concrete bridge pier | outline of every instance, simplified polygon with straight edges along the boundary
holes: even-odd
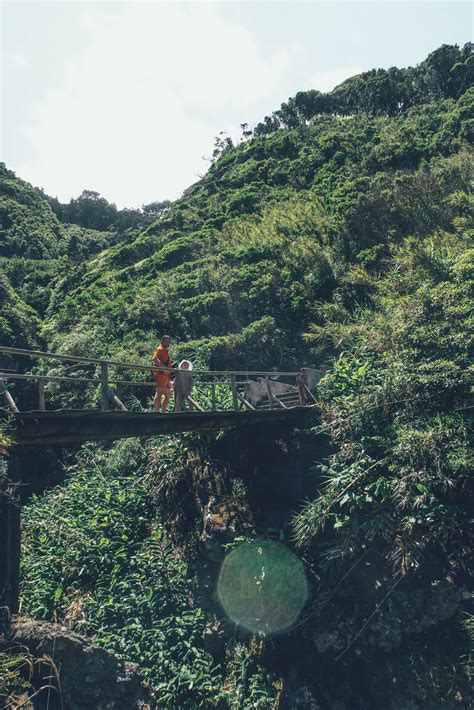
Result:
[[[61,450],[44,447],[24,446],[11,446],[8,452],[8,461],[7,476],[4,481],[0,480],[0,606],[8,606],[12,614],[18,612],[19,580],[21,545],[21,509],[33,493],[40,494],[49,488],[63,481],[65,473],[61,461]]]
[[[2,483],[0,490],[0,605],[9,607],[10,612],[14,614],[18,612],[19,598],[20,555],[21,551],[21,506],[20,493],[22,460],[21,453],[17,451],[10,453],[7,474],[7,480]]]

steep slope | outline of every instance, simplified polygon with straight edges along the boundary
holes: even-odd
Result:
[[[58,275],[116,243],[127,241],[138,228],[148,225],[167,206],[168,202],[148,204],[143,210],[119,210],[95,192],[84,190],[79,198],[70,200],[69,204],[63,204],[18,177],[0,162],[0,271],[5,274],[20,297],[37,310],[41,318],[49,304],[52,286]]]
[[[212,366],[289,366],[325,361],[332,367],[320,386],[321,426],[292,434],[267,429],[256,442],[251,433],[204,438],[189,435],[123,442],[111,447],[88,446],[69,456],[67,483],[30,503],[24,514],[23,612],[47,619],[54,617],[141,666],[156,692],[157,707],[173,710],[188,708],[319,710],[467,710],[473,703],[469,682],[468,604],[472,582],[472,432],[470,388],[473,277],[472,130],[473,123],[472,48],[442,47],[417,68],[371,72],[349,80],[329,95],[298,94],[258,128],[253,138],[234,148],[227,144],[207,175],[141,234],[67,267],[57,279],[41,331],[50,349],[147,359],[159,333],[166,328],[179,341],[177,350]],[[226,619],[213,594],[219,567],[202,556],[202,532],[212,519],[215,501],[217,525],[226,526],[218,502],[231,503],[262,538],[283,540],[304,559],[311,593],[301,617],[289,632],[265,639],[248,635]]]
[[[40,322],[34,309],[27,305],[18,295],[5,276],[0,271],[0,342],[3,344],[10,343],[17,347],[35,349],[38,345],[38,339]]]
[[[381,117],[363,114],[347,118],[320,116],[308,125],[295,129],[282,129],[226,150],[201,182],[192,187],[166,214],[130,243],[112,247],[67,274],[57,285],[48,312],[48,329],[53,347],[65,347],[75,331],[90,332],[87,348],[106,354],[118,354],[122,349],[139,358],[147,356],[160,331],[169,331],[188,354],[197,353],[213,367],[233,365],[244,357],[250,366],[279,367],[282,361],[303,364],[310,356],[300,337],[309,325],[314,301],[330,298],[336,287],[344,289],[339,280],[349,263],[367,263],[377,268],[390,246],[410,235],[421,238],[438,228],[448,227],[456,212],[448,198],[453,191],[468,189],[473,172],[466,136],[473,110],[474,94],[471,89],[457,101],[446,100],[411,109],[398,117]]]
[[[1,163],[0,171],[0,256],[9,258],[22,257],[27,259],[44,260],[58,258],[64,249],[64,232],[61,225],[45,200],[40,197],[36,188],[18,178]]]

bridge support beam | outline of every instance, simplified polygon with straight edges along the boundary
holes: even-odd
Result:
[[[167,415],[151,412],[113,411],[102,412],[93,410],[66,410],[39,412],[21,412],[15,415],[15,437],[19,447],[26,451],[31,446],[69,446],[92,440],[114,440],[139,436],[155,436],[163,434],[174,434],[187,431],[207,431],[244,426],[265,425],[279,420],[288,424],[300,422],[314,413],[311,407],[294,407],[290,409],[275,408],[268,410],[249,410],[210,412],[181,412]]]
[[[18,451],[10,454],[7,476],[0,489],[0,605],[8,606],[12,614],[18,613],[19,597],[20,554],[21,550],[21,510],[20,493],[21,471],[21,458]]]

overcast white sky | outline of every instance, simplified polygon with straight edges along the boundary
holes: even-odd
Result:
[[[120,207],[135,207],[154,200],[177,197],[207,169],[202,157],[211,154],[214,136],[222,129],[238,137],[242,121],[253,125],[301,89],[329,90],[347,77],[374,67],[404,66],[417,64],[442,43],[463,44],[474,37],[471,2],[404,1],[398,2],[298,2],[245,1],[195,2],[61,0],[28,2],[2,0],[1,159],[20,176],[65,201],[87,189],[95,190]]]

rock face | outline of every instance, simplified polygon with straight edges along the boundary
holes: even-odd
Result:
[[[420,634],[433,627],[450,619],[460,611],[463,593],[445,580],[433,581],[428,589],[411,589],[409,593],[403,592],[394,593],[387,604],[379,609],[359,643],[364,650],[377,649],[389,652],[400,646],[407,637]],[[316,649],[319,653],[343,651],[355,636],[364,619],[375,607],[368,605],[360,607],[354,606],[354,617],[344,624],[337,620],[337,615],[333,610],[334,621],[327,620],[322,628],[316,631],[313,638]],[[400,624],[400,618],[404,618],[404,624]]]
[[[200,538],[203,545],[203,552],[207,558],[217,562],[222,561],[225,555],[225,545],[230,543],[238,536],[252,533],[253,527],[253,518],[248,508],[240,498],[229,496],[218,499],[212,495],[203,510],[203,530]]]
[[[57,705],[65,710],[152,710],[156,708],[151,692],[136,664],[123,661],[107,651],[94,645],[86,638],[69,631],[63,626],[43,622],[28,621],[12,623],[4,638],[6,642],[15,646],[22,645],[36,658],[43,657],[50,657],[58,670],[62,701]],[[54,708],[56,694],[52,694],[50,708]]]
[[[224,655],[226,641],[229,636],[221,621],[215,620],[207,623],[204,629],[202,636],[205,650],[215,657]]]
[[[321,710],[319,705],[314,698],[309,688],[302,686],[290,693],[284,704],[285,710]]]
[[[232,482],[229,473],[220,462],[208,463],[202,467],[196,467],[193,471],[193,476],[196,495],[196,502],[203,519],[203,529],[200,539],[202,546],[203,554],[209,559],[216,562],[222,561],[225,555],[225,545],[232,542],[236,536],[251,535],[254,529],[254,520],[247,501],[243,497],[232,495]]]

